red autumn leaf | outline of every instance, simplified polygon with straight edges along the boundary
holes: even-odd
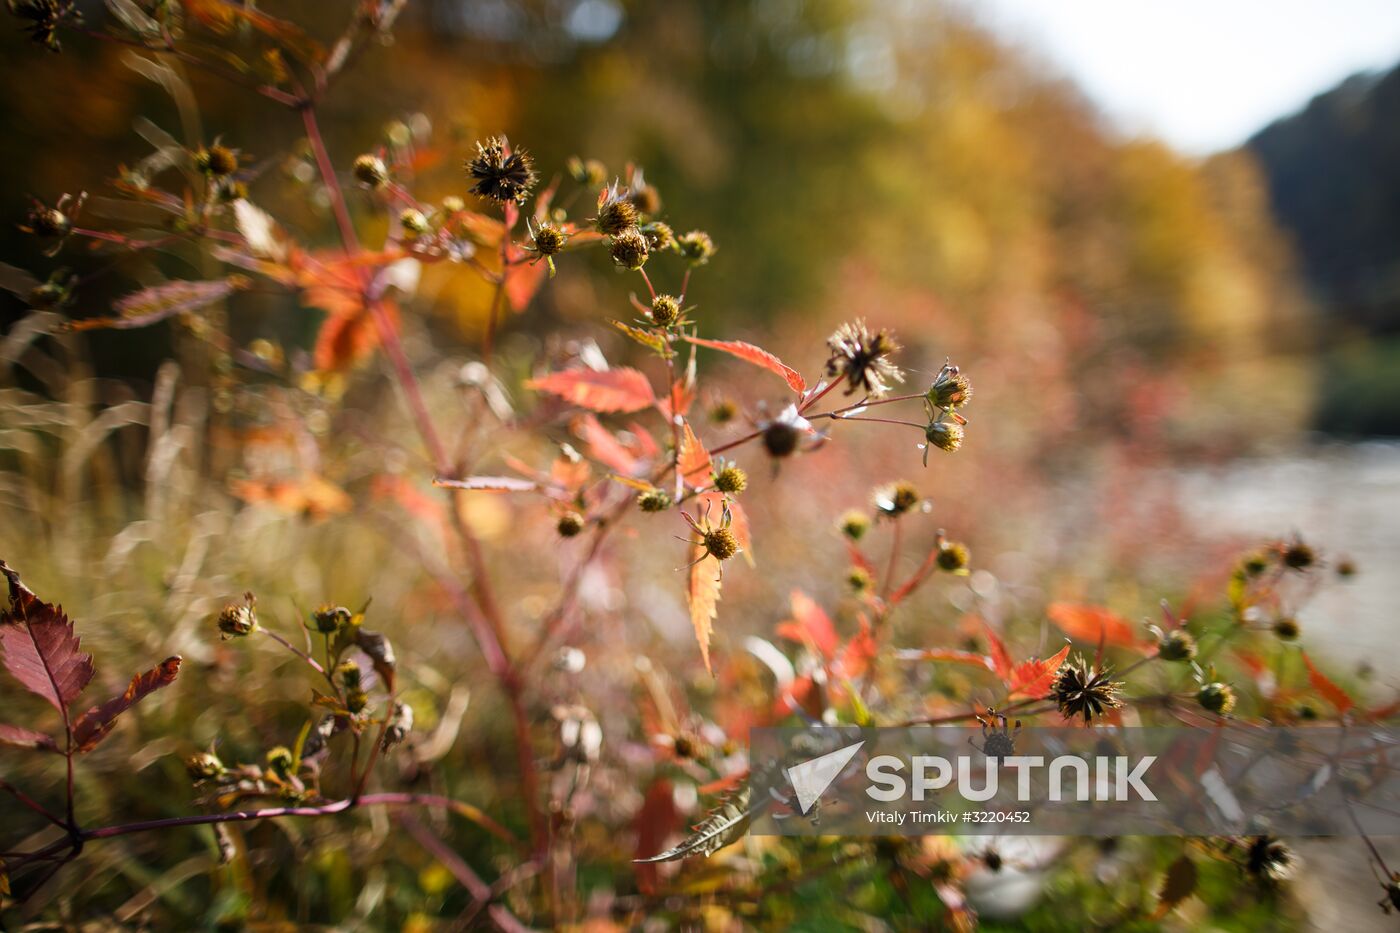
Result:
[[[1023,694],[1029,698],[1040,699],[1048,694],[1054,682],[1058,670],[1070,654],[1071,646],[1067,643],[1057,654],[1046,660],[1031,659],[1016,666],[1007,680],[1009,691],[1008,698],[1017,694]]]
[[[1309,681],[1314,690],[1323,696],[1341,713],[1345,713],[1355,705],[1353,700],[1338,686],[1318,670],[1304,652],[1300,652],[1308,672]]]
[[[571,493],[575,493],[588,481],[591,474],[591,467],[589,463],[576,455],[568,456],[560,454],[551,465],[550,474],[551,481],[560,488]]]
[[[29,691],[45,699],[60,711],[67,708],[92,679],[94,668],[91,656],[82,652],[71,622],[60,609],[41,601],[21,582],[17,574],[0,560],[0,571],[8,578],[10,603],[0,620],[0,650],[5,668]]]
[[[114,728],[117,719],[121,714],[153,692],[173,683],[179,671],[182,660],[178,655],[167,659],[157,666],[133,678],[123,694],[114,697],[99,706],[92,707],[80,717],[74,725],[74,742],[80,752],[90,751]]]
[[[1012,674],[1013,666],[1010,655],[1002,641],[990,625],[983,621],[983,628],[988,642],[993,671],[1004,680],[1008,680]]]
[[[0,723],[0,745],[8,745],[14,747],[57,752],[58,748],[53,738],[48,735],[25,728],[8,724]]]
[[[540,484],[534,481],[504,476],[473,476],[461,480],[438,478],[433,479],[434,486],[466,490],[481,491],[514,492],[534,491],[540,489]]]
[[[508,302],[512,310],[517,313],[523,312],[527,307],[544,282],[548,267],[547,263],[542,261],[526,261],[532,255],[517,246],[512,251],[512,262],[507,268],[505,279],[505,291]]]
[[[1051,621],[1072,639],[1091,644],[1103,643],[1124,647],[1139,647],[1144,643],[1131,623],[1104,607],[1059,602],[1050,605],[1046,611]]]
[[[791,389],[800,394],[806,391],[806,383],[801,375],[781,361],[777,356],[755,345],[742,341],[720,341],[688,336],[684,338],[693,344],[721,351],[782,376]]]
[[[855,680],[864,675],[877,653],[877,645],[873,630],[867,617],[863,613],[859,618],[859,630],[843,647],[837,660],[832,669],[837,676],[851,680]]]
[[[696,390],[694,385],[678,378],[673,384],[668,397],[657,401],[657,407],[663,416],[669,421],[677,414],[683,417],[689,412],[696,395]]]
[[[720,563],[708,554],[690,567],[687,597],[690,617],[707,671],[713,675],[709,651],[714,619],[717,615],[717,605],[720,597],[721,583]]]
[[[634,865],[639,889],[646,894],[656,893],[660,867],[653,863],[639,863],[645,859],[661,854],[668,838],[681,828],[681,816],[674,803],[673,785],[666,778],[657,778],[649,788],[636,818],[637,845],[634,855]]]
[[[841,642],[832,621],[819,605],[802,591],[794,589],[790,594],[791,619],[780,623],[775,630],[779,636],[816,648],[824,658],[833,659]]]
[[[643,373],[631,368],[623,367],[606,371],[576,370],[554,373],[526,382],[528,388],[556,395],[577,406],[599,412],[635,412],[651,406],[655,401],[651,385]]]
[[[711,458],[703,444],[695,434],[689,423],[682,424],[680,450],[678,460],[678,467],[685,482],[693,487],[698,488],[710,485],[712,478]]]
[[[579,416],[572,423],[573,432],[586,446],[588,455],[600,463],[625,476],[635,476],[639,465],[638,460],[611,432],[604,428],[594,414],[588,413]]]

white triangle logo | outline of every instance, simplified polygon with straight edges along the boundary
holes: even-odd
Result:
[[[863,740],[857,743],[806,761],[785,770],[798,799],[803,815],[807,814],[822,794],[847,765],[864,744]]]

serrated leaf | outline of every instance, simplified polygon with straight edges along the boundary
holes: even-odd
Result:
[[[707,857],[742,837],[752,819],[754,812],[750,805],[750,790],[745,786],[727,798],[700,823],[693,827],[692,833],[678,845],[658,855],[633,861],[643,864],[670,861],[700,855]]]
[[[1058,653],[1050,658],[1043,660],[1033,658],[1016,666],[1007,680],[1009,691],[1008,697],[1021,694],[1033,699],[1040,699],[1047,695],[1053,684],[1059,669],[1070,653],[1071,645],[1067,643]]]
[[[1013,666],[1010,655],[1003,642],[989,624],[983,621],[983,628],[987,639],[994,672],[1005,680],[1012,676]]]
[[[721,565],[717,559],[707,554],[690,567],[687,599],[690,616],[706,669],[713,676],[709,649],[721,588]]]
[[[513,477],[499,476],[475,476],[462,479],[433,478],[433,486],[467,490],[482,491],[515,492],[535,491],[541,488],[538,482]]]
[[[527,388],[556,395],[577,406],[599,412],[635,412],[649,407],[656,402],[652,388],[645,375],[635,369],[621,367],[606,371],[576,370],[554,373],[526,382]]]
[[[1175,907],[1193,894],[1197,886],[1198,872],[1196,865],[1189,857],[1183,854],[1174,861],[1169,867],[1158,892],[1158,907],[1153,917],[1159,919],[1163,917]]]
[[[0,723],[0,745],[6,745],[14,747],[55,752],[58,750],[55,740],[49,735],[25,728],[4,723]]]
[[[1317,669],[1308,657],[1305,652],[1300,652],[1308,672],[1309,683],[1316,691],[1324,697],[1341,713],[1345,713],[1352,708],[1355,704],[1348,694]]]
[[[703,444],[695,434],[689,423],[685,422],[682,426],[680,448],[677,467],[686,483],[693,487],[698,488],[710,485],[712,481],[711,457]]]
[[[18,574],[0,560],[0,572],[8,579],[9,603],[0,619],[0,653],[5,667],[26,689],[50,702],[59,711],[65,710],[92,679],[95,670],[91,656],[82,652],[71,622],[61,610],[38,599],[21,581]]]
[[[579,415],[572,423],[572,431],[586,446],[588,455],[597,461],[624,475],[631,475],[637,471],[639,464],[638,458],[621,443],[614,434],[605,428],[592,413]]]
[[[749,363],[768,370],[781,376],[794,391],[800,394],[806,391],[806,383],[802,376],[784,363],[775,355],[755,345],[742,341],[730,341],[710,340],[686,335],[685,339],[693,344],[725,352]]]
[[[652,331],[632,326],[617,320],[609,320],[610,324],[622,333],[638,343],[662,355],[666,355],[668,351],[667,341],[660,335]]]
[[[74,742],[79,752],[90,752],[114,728],[117,719],[121,714],[153,692],[173,683],[179,671],[182,659],[178,654],[167,659],[159,665],[134,677],[123,694],[114,697],[99,706],[93,707],[83,714],[74,725]]]
[[[69,331],[84,331],[98,329],[134,329],[149,326],[181,314],[199,310],[224,299],[237,290],[247,287],[249,281],[242,276],[234,275],[222,280],[202,281],[173,281],[141,290],[126,296],[116,302],[114,308],[117,312],[116,316],[92,318],[68,322],[64,328]]]

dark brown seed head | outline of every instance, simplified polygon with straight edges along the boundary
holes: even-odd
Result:
[[[762,439],[763,445],[770,456],[777,458],[784,458],[793,454],[798,446],[801,434],[798,428],[791,424],[781,420],[772,422],[763,430]]]
[[[888,358],[900,349],[899,344],[887,330],[871,331],[861,319],[841,325],[828,339],[830,355],[827,365],[827,376],[847,380],[847,394],[859,391],[878,397],[886,394],[892,384],[904,381],[903,372]]]
[[[630,228],[612,237],[610,248],[610,255],[617,268],[625,270],[639,270],[646,264],[649,254],[645,237],[635,228]]]
[[[1098,671],[1092,668],[1083,656],[1078,656],[1060,669],[1052,686],[1051,693],[1062,716],[1067,719],[1081,716],[1086,724],[1107,710],[1121,707],[1120,692],[1123,683],[1108,680],[1108,671]]]
[[[585,521],[582,515],[572,510],[560,515],[557,524],[557,532],[562,537],[569,538],[577,535],[585,528]]]
[[[625,198],[610,194],[599,208],[595,223],[598,231],[606,235],[615,236],[636,227],[638,220],[638,211],[634,204]]]
[[[966,571],[970,563],[970,552],[966,546],[957,542],[946,542],[940,550],[936,559],[940,569],[950,572],[957,573]]]
[[[493,137],[477,144],[477,155],[466,162],[465,168],[473,183],[472,192],[480,196],[503,203],[522,202],[527,198],[537,181],[532,158],[524,148],[515,148],[507,153],[507,143],[503,138]]]
[[[194,156],[194,162],[197,169],[203,173],[213,177],[222,177],[233,173],[238,170],[239,160],[237,154],[227,147],[217,144],[210,147],[199,149]]]

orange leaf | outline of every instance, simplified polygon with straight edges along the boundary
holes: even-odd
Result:
[[[655,400],[651,386],[645,375],[634,369],[623,367],[607,371],[577,370],[553,373],[526,383],[526,387],[560,396],[572,404],[598,412],[635,412],[652,405]]]
[[[682,433],[678,463],[678,467],[686,483],[696,488],[710,485],[712,472],[710,455],[687,421],[682,426]]]
[[[525,262],[529,254],[518,248],[514,248],[513,264],[507,267],[505,283],[506,296],[511,309],[517,313],[523,312],[544,282],[548,267],[546,262],[541,261]]]
[[[534,481],[512,477],[498,476],[473,476],[461,480],[436,478],[432,481],[435,486],[467,490],[478,490],[504,492],[513,492],[534,491],[540,489],[540,484]]]
[[[1009,654],[1003,642],[989,624],[983,620],[983,628],[988,641],[989,651],[993,665],[992,670],[1006,681],[1012,675],[1013,665]]]
[[[1355,705],[1353,700],[1339,687],[1316,668],[1308,657],[1305,652],[1300,652],[1308,671],[1309,681],[1314,690],[1323,696],[1341,713],[1345,713]]]
[[[834,673],[849,680],[855,680],[863,675],[877,654],[877,644],[869,621],[863,613],[859,619],[860,629],[844,646],[836,663],[833,668]]]
[[[838,635],[830,618],[819,605],[802,591],[794,589],[790,597],[792,619],[779,623],[776,630],[779,636],[815,647],[824,658],[833,658],[840,643]]]
[[[689,574],[688,599],[689,612],[706,669],[713,676],[709,650],[714,620],[716,616],[721,587],[721,566],[713,556],[708,555],[691,566]]]
[[[636,474],[638,466],[638,460],[611,432],[604,428],[592,413],[581,415],[573,421],[572,428],[575,435],[586,445],[589,456],[625,476],[632,476]]]
[[[1031,659],[1016,666],[1007,682],[1010,691],[1008,697],[1021,693],[1032,699],[1040,699],[1047,695],[1054,682],[1058,670],[1070,654],[1071,644],[1066,644],[1057,654],[1046,660]]]
[[[1139,647],[1143,642],[1129,621],[1103,607],[1059,602],[1052,604],[1046,610],[1051,621],[1072,639],[1093,644],[1103,643],[1124,647]]]
[[[806,383],[802,376],[784,363],[775,355],[755,345],[742,341],[719,341],[688,336],[684,338],[693,344],[718,350],[735,356],[742,360],[780,375],[794,391],[800,394],[806,391]]]
[[[88,710],[74,725],[74,742],[80,752],[89,752],[114,728],[117,718],[125,711],[153,692],[174,683],[183,659],[178,655],[169,658],[156,667],[132,678],[124,693]]]

